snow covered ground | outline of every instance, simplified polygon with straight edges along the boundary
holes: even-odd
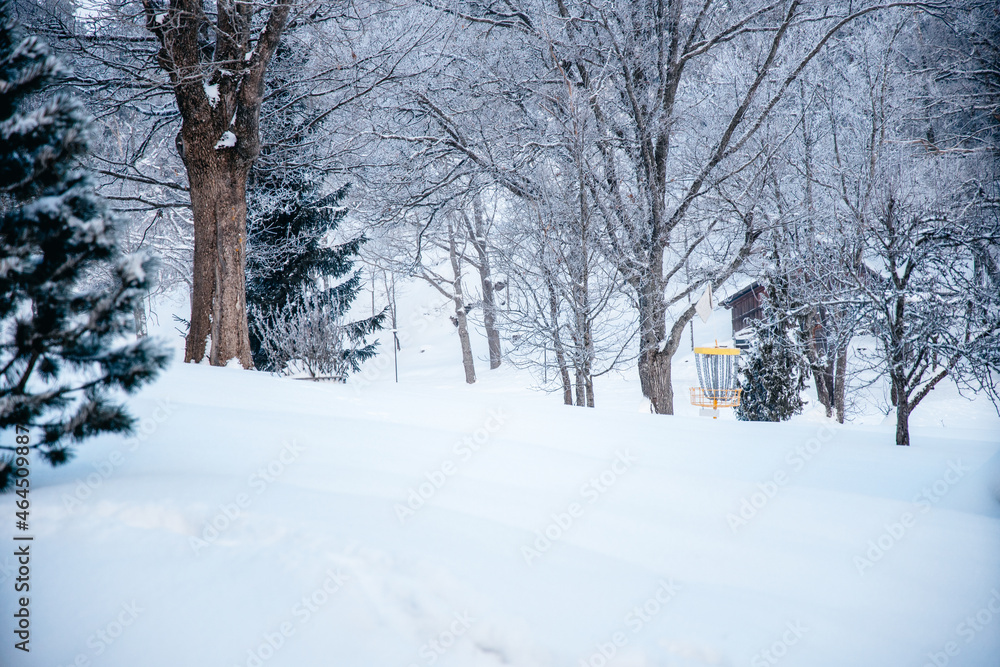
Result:
[[[141,422],[138,438],[103,437],[84,444],[73,463],[54,470],[38,464],[32,470],[31,653],[14,650],[12,582],[17,566],[9,548],[0,557],[4,627],[0,666],[237,667],[588,666],[646,667],[676,665],[898,666],[1000,665],[1000,420],[987,400],[965,401],[950,387],[937,390],[916,411],[910,449],[893,446],[893,427],[876,414],[842,427],[810,412],[780,425],[704,419],[682,401],[694,375],[690,356],[676,362],[677,417],[650,416],[631,373],[599,379],[596,411],[562,406],[559,396],[528,389],[526,373],[479,363],[480,383],[464,386],[456,337],[446,315],[421,301],[427,294],[401,303],[400,383],[394,383],[391,349],[347,385],[319,384],[232,369],[175,364],[130,404]],[[722,311],[695,334],[699,343],[728,334],[728,313]],[[8,541],[15,497],[5,495],[0,505]],[[162,333],[170,335],[169,316],[160,315]]]

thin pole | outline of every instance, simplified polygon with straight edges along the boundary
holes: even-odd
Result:
[[[395,382],[398,383],[398,355],[397,351],[399,346],[397,334],[397,329],[394,328],[392,331],[394,339],[394,343],[393,347],[394,353],[394,360]]]
[[[685,258],[685,281],[690,284],[689,258]],[[694,321],[693,317],[690,322],[690,328],[691,348],[693,351],[695,346],[694,339],[694,332],[693,327]],[[687,227],[685,225],[684,230],[684,236],[685,250],[687,249],[688,241]],[[691,302],[691,295],[689,292],[687,299],[689,305]]]
[[[397,307],[395,292],[395,276],[393,273],[391,281],[391,286],[387,290],[390,301],[391,314],[392,320],[392,331],[394,339],[393,349],[394,353],[394,362],[395,382],[398,383],[398,351],[400,347],[398,338]]]

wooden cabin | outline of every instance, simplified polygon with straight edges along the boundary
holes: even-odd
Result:
[[[743,330],[749,327],[752,320],[762,317],[762,302],[765,292],[765,287],[757,282],[753,282],[721,302],[724,307],[731,310],[734,344],[738,347],[746,347],[745,341],[746,337],[737,335]]]

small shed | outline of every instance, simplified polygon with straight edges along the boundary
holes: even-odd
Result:
[[[749,326],[751,321],[762,317],[762,302],[765,292],[765,287],[756,281],[720,302],[724,307],[731,310],[733,332],[735,340],[738,333]]]

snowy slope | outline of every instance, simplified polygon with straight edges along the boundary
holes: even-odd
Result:
[[[908,449],[893,447],[891,424],[838,426],[810,413],[783,425],[700,419],[685,405],[674,418],[650,415],[630,376],[601,378],[596,411],[560,406],[558,396],[528,390],[525,374],[479,364],[480,383],[465,387],[448,313],[414,298],[400,328],[410,332],[400,356],[400,384],[394,384],[391,354],[345,386],[318,384],[231,369],[179,364],[131,403],[143,426],[138,439],[101,438],[84,445],[70,466],[33,469],[32,653],[12,649],[12,598],[0,596],[5,625],[0,664],[15,666],[91,665],[133,667],[489,666],[842,665],[1000,665],[1000,423],[985,401],[963,404],[970,417],[935,428],[962,399],[948,393],[932,399]],[[0,584],[9,592],[15,564],[7,549],[0,559]],[[686,393],[684,359],[679,359],[675,389]],[[13,518],[13,496],[3,496],[0,514]]]

